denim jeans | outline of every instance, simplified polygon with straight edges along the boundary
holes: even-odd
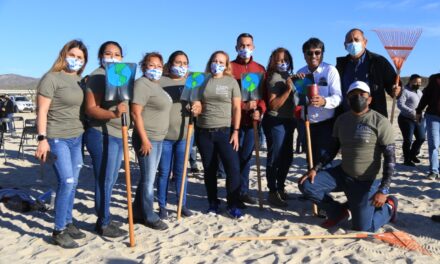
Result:
[[[208,201],[210,205],[214,204],[218,204],[217,193],[217,180],[218,160],[217,156],[219,156],[224,166],[226,174],[227,201],[229,207],[236,207],[239,198],[240,186],[240,168],[238,156],[238,152],[234,151],[232,146],[229,142],[231,133],[229,126],[224,128],[208,129],[196,128],[196,142],[201,156],[204,169],[204,178],[205,186],[207,191]]]
[[[240,195],[248,194],[249,190],[249,176],[251,164],[252,154],[254,147],[255,141],[254,136],[254,132],[253,127],[242,127],[239,132],[240,147],[238,152],[240,161],[240,182],[241,186],[240,191]]]
[[[332,140],[332,135],[333,129],[334,119],[329,119],[324,121],[316,123],[310,124],[310,133],[312,149],[312,154],[313,164],[316,164],[325,151],[329,150]]]
[[[440,117],[435,115],[427,114],[425,115],[426,121],[427,135],[428,141],[428,145],[430,164],[430,172],[438,174],[439,172],[439,158],[438,153],[439,155],[440,135]]]
[[[426,124],[425,119],[420,123],[417,122],[400,114],[398,118],[398,124],[401,131],[402,132],[403,142],[402,148],[405,161],[411,161],[411,159],[415,157],[419,154],[421,146],[425,140],[426,136]],[[416,141],[412,142],[413,135]]]
[[[149,154],[144,156],[140,154],[141,141],[135,130],[133,133],[133,145],[136,152],[140,168],[140,180],[136,190],[135,199],[133,203],[133,212],[134,218],[141,219],[150,223],[155,222],[159,220],[159,216],[155,213],[153,204],[154,200],[154,183],[159,162],[161,157],[163,141],[156,141],[150,140],[152,147],[152,149]]]
[[[87,150],[91,155],[95,179],[95,209],[98,217],[97,222],[98,226],[107,226],[110,222],[110,205],[113,187],[117,180],[122,159],[123,149],[122,139],[101,132],[93,128],[89,128],[85,133]]]
[[[15,132],[15,128],[13,118],[14,113],[8,113],[6,117],[10,119],[11,120],[7,123],[8,131],[9,132]]]
[[[58,184],[56,192],[55,207],[55,230],[58,231],[65,229],[66,225],[73,222],[72,215],[75,193],[80,171],[83,164],[83,161],[81,153],[82,135],[78,137],[65,139],[57,138],[49,138],[48,142],[50,146],[51,152],[57,156],[53,166],[58,180]]]
[[[296,120],[273,117],[269,115],[265,115],[263,119],[263,127],[266,137],[268,151],[267,156],[266,174],[268,186],[270,192],[280,191],[284,190],[286,178],[293,159],[293,134],[295,126]]]
[[[318,204],[319,207],[325,210],[329,219],[333,219],[337,218],[345,207],[337,201],[333,200],[329,194],[331,192],[343,191],[347,198],[349,208],[352,214],[352,229],[360,231],[374,232],[390,221],[391,215],[391,210],[386,203],[382,207],[377,208],[372,205],[372,199],[377,191],[381,181],[380,179],[372,181],[360,181],[348,175],[343,171],[341,165],[327,170],[320,171],[316,176],[313,185],[308,179],[299,187],[300,191],[304,194],[306,198]]]
[[[171,175],[171,169],[176,180],[175,185],[177,198],[179,200],[182,181],[182,177],[184,166],[188,166],[184,162],[185,149],[186,145],[186,139],[182,140],[164,140],[162,146],[162,153],[160,159],[158,172],[157,193],[158,203],[161,208],[166,208],[167,202],[167,198],[170,175]],[[186,206],[187,177],[186,177],[183,195],[182,206]],[[190,146],[191,151],[193,141],[191,139]]]

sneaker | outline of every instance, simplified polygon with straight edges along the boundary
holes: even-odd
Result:
[[[415,163],[414,163],[411,161],[406,161],[402,164],[405,166],[414,167],[416,166]]]
[[[415,163],[420,163],[421,162],[420,159],[419,159],[415,156],[411,158],[411,161]]]
[[[160,219],[164,220],[168,218],[168,212],[166,208],[160,207],[159,211],[159,215]]]
[[[113,238],[120,237],[126,235],[126,231],[114,225],[109,224],[109,225],[102,227],[98,227],[97,232],[100,235],[104,237],[108,237]]]
[[[181,211],[181,215],[185,217],[189,217],[193,215],[193,213],[188,208],[184,206],[185,207],[182,207]]]
[[[252,197],[248,194],[244,194],[240,196],[240,201],[244,203],[250,204],[254,204],[253,205],[257,203],[256,199]]]
[[[439,177],[437,173],[432,172],[426,177],[431,180],[435,180]]]
[[[208,210],[207,209],[207,214],[212,215],[216,215],[220,213],[219,207],[218,203],[212,203],[211,205],[210,203]]]
[[[234,207],[229,208],[228,206],[227,213],[230,217],[238,220],[242,220],[244,217],[242,213],[238,208]]]
[[[145,224],[146,226],[156,230],[164,230],[168,229],[168,225],[161,220],[158,220],[154,222],[150,222],[146,221]]]
[[[340,215],[334,219],[328,219],[324,221],[321,225],[321,227],[326,228],[330,228],[335,226],[344,220],[348,218],[350,214],[348,209],[343,209]]]
[[[278,190],[279,195],[281,198],[282,199],[285,201],[286,201],[290,199],[289,195],[284,191],[286,190],[280,190],[279,192]]]
[[[431,221],[432,220],[436,222],[440,222],[440,215],[432,215],[431,217]]]
[[[398,201],[397,198],[391,195],[387,197],[386,203],[391,206],[391,215],[390,222],[394,223],[398,220],[397,219]]]
[[[277,207],[287,207],[288,205],[286,201],[281,198],[278,192],[269,192],[268,199],[267,199],[270,204]]]
[[[72,223],[66,225],[66,231],[72,239],[81,239],[86,237],[86,234],[81,231]]]
[[[66,228],[62,231],[54,231],[52,235],[52,239],[53,243],[67,249],[75,248],[79,247],[79,246],[68,233]]]

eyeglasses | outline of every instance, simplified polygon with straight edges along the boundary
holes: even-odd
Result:
[[[316,51],[307,51],[307,56],[312,57],[313,55],[318,56],[319,56],[323,53],[319,50],[314,50]]]

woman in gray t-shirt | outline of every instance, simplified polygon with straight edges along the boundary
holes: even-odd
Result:
[[[217,157],[219,156],[224,166],[227,177],[227,200],[228,206],[227,211],[231,217],[240,219],[244,216],[237,207],[240,189],[240,169],[238,155],[238,133],[240,124],[241,112],[241,94],[239,86],[237,82],[232,76],[229,56],[224,51],[216,51],[211,56],[206,67],[206,72],[212,74],[205,87],[200,101],[194,101],[192,109],[195,115],[198,115],[196,127],[196,143],[201,155],[204,171],[205,184],[207,191],[209,205],[208,214],[219,214],[219,201],[217,198],[217,179],[218,161]]]
[[[98,52],[98,56],[100,67],[90,74],[86,84],[86,102],[85,110],[89,120],[87,129],[85,133],[85,143],[92,159],[95,179],[95,210],[98,217],[95,228],[99,235],[110,237],[118,237],[127,234],[120,226],[111,220],[110,209],[111,198],[113,187],[118,177],[122,159],[123,150],[121,117],[122,113],[127,112],[128,106],[128,101],[123,102],[115,101],[105,101],[104,97],[106,88],[105,63],[122,61],[123,56],[121,46],[116,42],[112,41],[108,41],[102,44]]]
[[[73,40],[64,45],[51,69],[42,78],[37,88],[37,98],[38,108],[37,115],[38,145],[35,155],[41,161],[54,160],[53,165],[58,181],[55,204],[55,225],[52,237],[54,243],[64,248],[75,248],[79,246],[73,239],[85,238],[85,234],[78,229],[73,223],[72,211],[74,202],[74,198],[79,175],[83,162],[81,150],[82,143],[83,125],[81,119],[81,108],[84,96],[80,85],[81,75],[87,62],[87,48],[81,41]]]
[[[135,200],[133,204],[133,212],[135,221],[140,222],[151,228],[161,230],[167,229],[168,227],[153,210],[154,194],[153,186],[158,166],[162,151],[162,143],[168,131],[170,111],[172,106],[172,101],[170,97],[162,88],[158,83],[162,75],[163,63],[162,56],[158,53],[149,53],[144,56],[140,63],[140,67],[144,75],[135,81],[132,104],[131,102],[131,115],[134,122],[133,141],[133,145],[137,155],[141,172],[141,177],[136,191]]]

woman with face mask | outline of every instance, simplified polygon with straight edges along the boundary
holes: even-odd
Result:
[[[267,147],[268,151],[267,158],[266,175],[269,189],[268,202],[273,205],[279,207],[286,207],[288,196],[284,188],[287,175],[293,159],[293,134],[295,126],[294,112],[297,101],[296,90],[292,82],[291,77],[293,69],[293,61],[290,52],[284,48],[278,48],[271,53],[267,69],[268,111],[264,117],[262,123],[267,142]]]
[[[38,145],[35,156],[44,162],[51,157],[57,157],[53,165],[58,181],[55,203],[55,225],[52,235],[52,239],[54,243],[64,248],[75,248],[79,246],[73,239],[85,238],[85,234],[78,229],[73,223],[72,213],[76,188],[81,167],[83,163],[81,151],[82,137],[84,131],[81,113],[81,108],[84,97],[83,91],[79,84],[81,80],[81,74],[86,66],[88,55],[86,46],[80,40],[73,40],[64,45],[51,69],[42,78],[37,88],[37,96],[38,110],[37,115]]]
[[[167,134],[162,145],[162,153],[159,164],[158,173],[157,192],[159,207],[159,217],[165,220],[168,216],[167,208],[166,210],[169,179],[172,171],[174,179],[177,199],[180,197],[180,188],[182,181],[183,166],[185,166],[184,161],[185,148],[186,144],[187,130],[190,114],[187,108],[187,102],[179,101],[184,88],[187,76],[189,60],[186,54],[182,51],[175,51],[170,56],[165,66],[165,75],[161,78],[159,83],[166,93],[172,98],[173,104],[169,116],[170,120]],[[183,195],[182,210],[181,212],[183,216],[191,216],[192,212],[186,207],[186,181]]]
[[[112,191],[113,187],[117,180],[122,159],[123,149],[122,143],[121,122],[120,118],[123,112],[127,112],[128,106],[128,101],[123,102],[117,101],[104,101],[106,83],[105,78],[105,63],[112,62],[120,62],[123,57],[121,46],[117,42],[111,41],[107,41],[101,45],[98,54],[98,58],[100,66],[90,74],[86,84],[86,103],[85,110],[89,119],[88,128],[85,133],[85,139],[87,148],[91,156],[95,178],[95,210],[98,217],[95,228],[99,235],[110,237],[117,237],[125,235],[126,232],[120,228],[120,224],[111,221],[110,206]]]
[[[172,99],[162,88],[158,83],[162,76],[163,66],[163,60],[161,55],[156,52],[146,54],[139,64],[144,75],[135,81],[132,104],[131,102],[131,116],[134,122],[133,141],[133,146],[137,155],[141,173],[141,177],[136,192],[135,199],[133,205],[133,213],[135,222],[140,222],[153,229],[160,230],[164,230],[168,228],[167,224],[163,222],[153,210],[154,192],[153,186],[162,151],[163,141],[168,133],[170,113],[172,105]]]
[[[402,133],[403,141],[402,149],[404,157],[404,165],[406,166],[415,167],[415,164],[420,162],[417,156],[426,137],[426,124],[423,118],[420,123],[416,121],[416,109],[423,94],[420,90],[420,88],[422,81],[421,77],[417,74],[411,75],[408,83],[402,91],[401,95],[397,101],[397,105],[400,111],[398,118],[398,124]],[[415,141],[411,142],[414,135]]]
[[[236,207],[239,201],[240,187],[240,168],[238,154],[239,141],[238,136],[241,114],[241,93],[237,81],[233,78],[229,55],[223,51],[216,51],[211,56],[206,66],[205,72],[212,74],[205,87],[200,101],[193,102],[192,110],[195,116],[198,116],[196,127],[196,142],[201,156],[204,169],[204,178],[207,191],[209,205],[208,214],[220,214],[220,202],[217,197],[217,184],[218,156],[223,164],[226,174],[227,202],[227,212],[233,219],[242,219],[244,214]]]

